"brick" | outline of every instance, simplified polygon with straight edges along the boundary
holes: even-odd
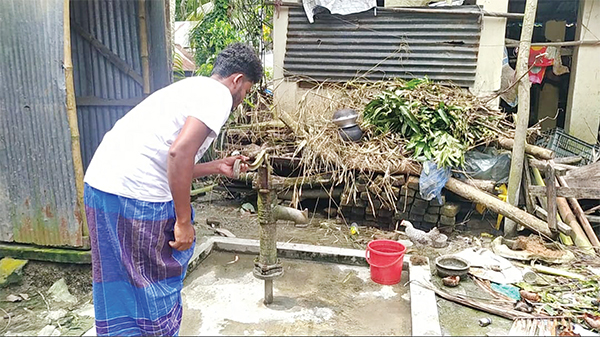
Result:
[[[416,193],[417,192],[413,190],[408,188],[407,185],[403,185],[401,188],[400,193],[401,196],[414,197]]]
[[[376,219],[374,215],[373,214],[369,214],[368,211],[365,215],[365,220],[370,221],[375,221]]]
[[[368,215],[375,216],[376,212],[377,211],[372,208],[373,207],[367,206],[365,209],[365,214]]]
[[[439,206],[429,206],[427,209],[427,213],[430,214],[439,214],[441,209],[441,207]]]
[[[424,212],[421,214],[425,214],[426,209],[428,208],[429,204],[427,201],[419,199],[415,199],[413,203],[413,207],[420,208],[422,208]]]
[[[379,225],[380,229],[385,230],[390,230],[394,223],[393,219],[390,217],[381,217],[383,218],[379,218],[377,221]]]
[[[355,184],[355,185],[357,192],[362,193],[362,192],[366,192],[367,191],[367,187],[366,184],[362,183],[359,183]]]
[[[363,207],[353,207],[351,212],[353,216],[354,215],[364,217],[365,213],[365,208]]]
[[[391,189],[392,193],[396,198],[400,196],[400,188],[398,187],[392,187]]]
[[[445,205],[441,207],[441,214],[448,217],[454,217],[459,213],[460,209],[460,205],[455,203],[446,203]]]
[[[377,209],[381,208],[382,204],[383,203],[379,200],[377,199],[373,199],[375,200],[371,200],[372,204],[375,209]]]
[[[416,221],[419,222],[424,220],[424,216],[422,215],[417,214],[413,213],[409,213],[409,221],[414,222],[412,221]],[[414,226],[414,223],[413,224]]]
[[[393,219],[396,220],[400,221],[401,220],[408,220],[409,216],[409,213],[407,212],[399,212],[395,214],[394,213]]]
[[[454,226],[438,226],[438,230],[442,233],[446,235],[450,235],[453,231],[454,230]]]
[[[426,222],[421,222],[420,229],[428,232],[429,231],[433,228],[437,226],[437,225],[438,224],[425,221]]]
[[[365,201],[369,200],[369,193],[367,192],[361,192],[360,195],[360,199],[365,200]]]
[[[376,211],[378,212],[377,213],[378,217],[387,218],[391,218],[393,214],[393,212],[385,209],[380,209]]]
[[[400,206],[404,206],[405,202],[409,207],[414,202],[414,198],[412,197],[407,197],[401,196],[398,200],[398,205]]]
[[[366,207],[367,203],[367,202],[361,199],[357,198],[357,199],[352,201],[351,205],[355,207],[362,207],[362,208]]]
[[[392,176],[392,185],[396,187],[400,187],[405,184],[406,180],[404,175],[394,175],[396,176]]]
[[[410,214],[425,215],[426,213],[426,208],[421,208],[413,206],[412,208],[411,206]]]
[[[373,194],[377,195],[381,195],[382,194],[382,190],[378,185],[372,184],[368,186],[367,190]]]
[[[365,221],[361,224],[368,227],[380,228],[378,227],[380,227],[378,223],[377,222],[373,220],[368,220],[370,221]]]
[[[339,210],[338,208],[338,212],[344,215],[348,215],[352,213],[351,212],[352,207],[346,206],[342,206]]]
[[[439,219],[439,215],[437,214],[425,214],[424,217],[424,221],[431,223],[437,223]]]
[[[452,226],[455,224],[456,220],[456,218],[454,217],[449,217],[442,215],[440,217],[439,223],[443,225]]]
[[[445,203],[445,196],[443,195],[440,197],[442,198],[442,202],[440,203],[437,198],[432,199],[429,203],[432,206],[443,206]]]
[[[336,217],[338,212],[338,209],[334,207],[329,207],[324,209],[325,214],[326,214],[330,217]]]
[[[410,189],[417,191],[419,190],[419,178],[415,176],[410,176],[406,184]]]

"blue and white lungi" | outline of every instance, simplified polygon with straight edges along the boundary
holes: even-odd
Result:
[[[178,334],[182,317],[182,306],[181,291],[188,263],[194,250],[194,246],[186,251],[179,251],[169,247],[169,242],[174,240],[175,211],[173,201],[165,202],[148,202],[119,196],[98,190],[86,184],[84,192],[84,199],[92,252],[93,291],[96,331],[99,336],[111,335],[174,336]]]

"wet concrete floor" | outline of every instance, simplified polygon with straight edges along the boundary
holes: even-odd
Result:
[[[411,335],[410,301],[408,285],[404,286],[408,279],[408,271],[403,271],[401,283],[393,286],[382,286],[371,281],[368,267],[352,266],[296,260],[281,260],[285,271],[284,276],[274,281],[274,303],[268,306],[263,304],[264,282],[255,278],[252,273],[254,255],[238,255],[239,259],[234,263],[236,254],[214,251],[186,278],[182,292],[184,307],[183,320],[180,335],[378,335]]]

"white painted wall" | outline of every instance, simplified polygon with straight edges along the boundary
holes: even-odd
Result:
[[[478,57],[476,78],[472,91],[475,95],[486,96],[492,94],[494,91],[500,89],[501,84],[502,64],[506,24],[506,18],[483,17],[482,28]],[[484,10],[491,12],[502,12],[506,13],[508,9],[508,0],[477,0],[477,4],[483,7]],[[495,102],[499,105],[499,97]]]
[[[600,45],[583,45],[576,48],[573,58],[565,127],[568,133],[582,140],[592,144],[596,144],[600,119]],[[582,40],[597,41],[600,37],[600,2],[596,0],[581,0],[578,21],[576,36],[575,40]]]

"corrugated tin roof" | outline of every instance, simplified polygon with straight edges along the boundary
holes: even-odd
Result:
[[[67,120],[65,92],[65,76],[63,68],[63,0],[2,0],[0,4],[0,117],[0,240],[7,242],[34,243],[42,245],[63,246],[82,246],[82,225],[77,204],[71,148],[71,136]]]
[[[460,6],[461,11],[472,10],[472,14],[427,14],[378,11],[376,17],[373,11],[343,16],[326,14],[317,15],[314,24],[309,23],[302,9],[291,7],[288,27],[286,52],[284,66],[286,76],[308,77],[315,80],[345,81],[362,77],[367,80],[378,80],[398,77],[405,79],[426,76],[431,79],[442,82],[452,82],[461,86],[470,86],[474,83],[481,26],[480,9],[475,6]]]

